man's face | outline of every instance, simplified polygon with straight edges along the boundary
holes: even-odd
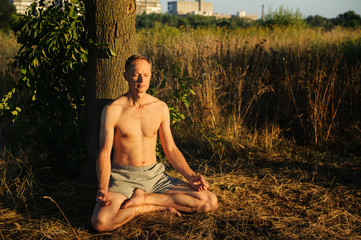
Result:
[[[140,59],[134,62],[131,66],[130,70],[124,74],[125,79],[128,81],[129,85],[129,90],[134,91],[138,93],[145,93],[149,87],[151,76],[151,66],[146,60]]]

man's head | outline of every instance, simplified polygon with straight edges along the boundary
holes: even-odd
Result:
[[[134,55],[130,57],[129,57],[125,64],[125,68],[124,77],[127,82],[128,82],[129,86],[129,91],[134,91],[138,93],[145,93],[149,87],[149,83],[150,83],[152,63],[151,62],[147,57],[140,55]]]
[[[135,61],[142,60],[143,60],[149,63],[150,67],[152,67],[152,63],[150,59],[145,56],[141,55],[136,54],[138,55],[133,55],[129,57],[126,61],[125,66],[125,73],[129,72],[131,70],[132,66],[133,65]]]

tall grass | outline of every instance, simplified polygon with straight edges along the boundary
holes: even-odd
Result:
[[[19,77],[17,71],[11,67],[11,63],[12,63],[20,47],[17,43],[12,33],[6,34],[1,31],[0,32],[0,94],[1,98],[4,94],[6,94],[10,87],[12,81],[16,81]]]
[[[262,145],[267,148],[274,145],[281,136],[303,143],[325,143],[331,141],[349,122],[361,118],[361,112],[358,107],[360,103],[360,78],[361,74],[360,57],[349,61],[342,46],[347,43],[360,41],[360,30],[349,30],[337,28],[330,31],[293,27],[253,28],[236,30],[178,29],[164,27],[163,29],[141,30],[138,34],[139,50],[150,57],[154,61],[155,79],[170,78],[171,66],[176,63],[181,64],[184,75],[194,78],[202,85],[196,89],[196,96],[189,112],[193,124],[187,129],[197,138],[201,137],[222,155],[222,147],[231,145],[235,151],[245,146]],[[356,50],[358,45],[349,44]],[[162,97],[167,99],[166,92]]]
[[[260,146],[271,148],[278,144],[280,138],[285,137],[295,142],[324,144],[334,140],[345,132],[350,125],[359,133],[361,114],[359,107],[361,101],[360,90],[361,30],[354,30],[338,28],[327,31],[317,28],[310,29],[302,27],[265,27],[234,30],[214,29],[196,29],[184,28],[178,29],[165,26],[161,28],[139,30],[137,37],[139,51],[150,57],[154,63],[154,82],[167,78],[169,87],[175,86],[172,79],[172,69],[175,64],[180,64],[184,76],[193,78],[202,85],[195,87],[196,94],[189,109],[182,109],[187,112],[191,123],[187,122],[178,134],[183,134],[187,142],[194,142],[200,147],[211,148],[220,156],[232,149],[236,152],[247,147]],[[10,82],[18,79],[16,70],[10,68],[10,64],[19,47],[13,35],[7,35],[0,33],[0,82],[2,95],[8,91]],[[167,93],[163,92],[160,97],[167,101]]]
[[[191,145],[183,151],[192,166],[207,177],[211,189],[219,198],[219,211],[205,214],[184,214],[180,219],[165,213],[150,213],[138,217],[123,227],[111,233],[94,233],[89,222],[94,205],[95,187],[55,176],[46,168],[34,169],[29,167],[26,154],[14,156],[3,148],[0,160],[0,239],[144,239],[292,239],[360,239],[360,157],[355,155],[341,156],[318,152],[311,149],[283,146],[277,151],[272,151],[282,143],[282,138],[306,142],[325,143],[344,135],[359,148],[360,138],[360,56],[360,30],[335,29],[327,32],[318,29],[282,28],[251,28],[237,31],[164,28],[139,31],[137,38],[139,50],[151,58],[154,63],[154,83],[167,78],[168,88],[174,87],[172,72],[173,65],[177,63],[181,66],[183,76],[192,77],[202,85],[193,87],[196,94],[189,109],[182,109],[190,118],[175,132],[182,145]],[[0,35],[1,63],[5,63],[15,56],[18,47],[13,36]],[[13,77],[17,74],[5,64],[0,64],[0,69]],[[192,153],[199,151],[204,154],[208,149],[211,156],[202,155],[202,159]],[[169,101],[166,90],[159,94],[163,100]],[[6,87],[11,78],[1,76],[1,80]],[[252,151],[252,148],[264,149],[269,151]],[[178,173],[170,172],[178,177],[182,177]]]

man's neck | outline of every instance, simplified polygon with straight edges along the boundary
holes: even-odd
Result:
[[[128,94],[127,95],[130,106],[132,106],[137,108],[141,108],[143,105],[147,97],[147,94],[145,93],[140,93],[128,92]]]

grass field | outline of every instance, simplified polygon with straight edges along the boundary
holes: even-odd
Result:
[[[223,172],[213,168],[205,160],[194,159],[188,155],[188,159],[204,173],[211,185],[210,189],[218,196],[219,210],[205,214],[183,214],[181,218],[165,213],[152,213],[139,216],[123,227],[111,233],[98,233],[92,230],[89,221],[94,204],[93,200],[96,190],[93,186],[50,175],[47,169],[41,169],[37,175],[46,178],[46,183],[34,177],[35,173],[26,168],[26,163],[7,155],[1,159],[1,170],[4,174],[1,179],[0,238],[7,239],[150,239],[321,239],[360,239],[361,235],[360,225],[361,221],[360,210],[361,197],[360,180],[361,173],[360,160],[343,158],[343,163],[330,154],[313,153],[306,149],[296,149],[292,148],[280,153],[267,154],[255,153],[246,154],[238,159],[224,159],[234,166],[232,171]],[[44,199],[44,195],[50,197],[58,204],[59,208],[49,199]],[[171,170],[170,174],[179,176]]]
[[[334,29],[328,32],[319,29],[281,28],[253,28],[235,31],[178,29],[166,28],[138,31],[138,49],[154,61],[154,83],[166,78],[168,89],[177,89],[177,84],[172,76],[174,64],[179,64],[181,77],[193,79],[197,84],[193,86],[195,93],[187,110],[181,103],[176,103],[187,117],[174,132],[177,143],[193,169],[205,175],[210,184],[210,189],[218,196],[219,208],[216,212],[201,214],[183,214],[181,218],[165,213],[152,213],[139,216],[123,227],[111,233],[99,233],[93,230],[89,221],[94,206],[95,186],[56,176],[48,168],[31,169],[27,153],[10,153],[3,146],[0,161],[0,239],[361,239],[361,117],[360,67],[361,45],[360,30]],[[0,36],[1,87],[6,85],[10,78],[16,78],[16,74],[5,70],[4,63],[13,58],[18,46],[14,42],[14,37]],[[158,96],[168,102],[172,101],[164,88],[158,92]],[[170,174],[180,177],[176,172],[169,170]]]

